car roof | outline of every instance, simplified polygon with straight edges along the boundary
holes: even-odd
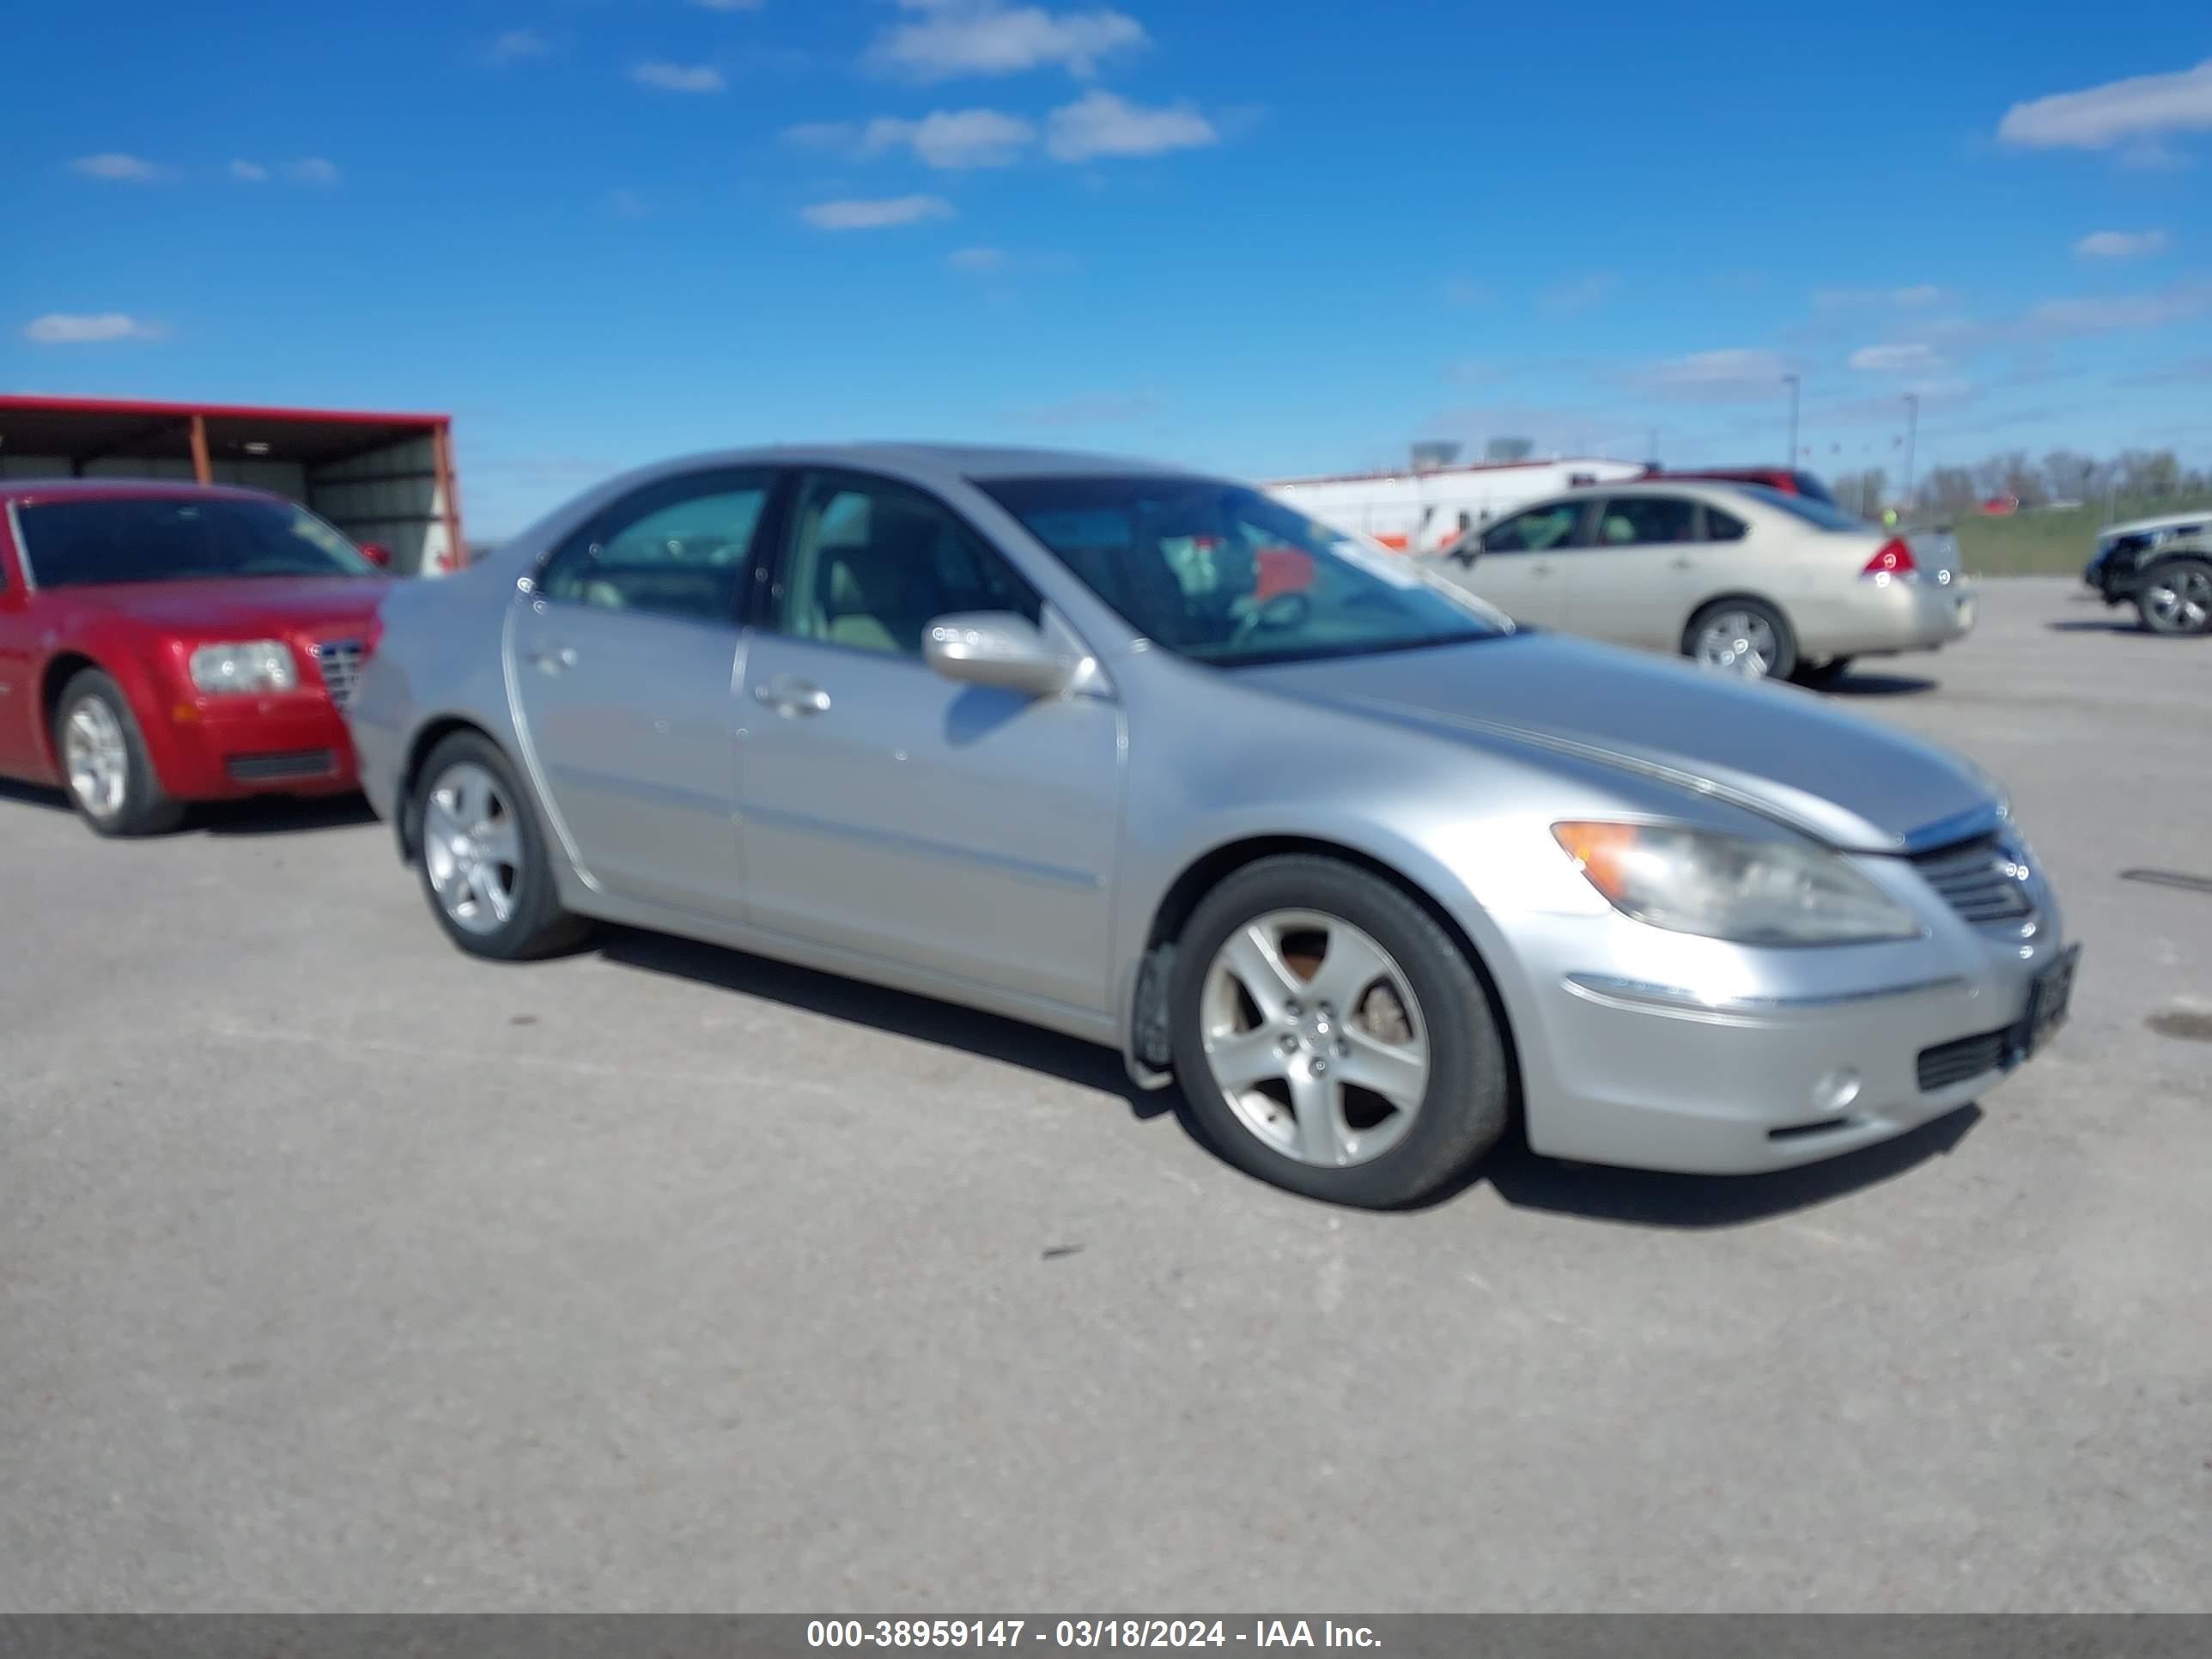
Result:
[[[1028,477],[1109,477],[1129,474],[1192,476],[1187,468],[1153,459],[1036,447],[884,441],[820,444],[791,444],[698,453],[654,464],[651,473],[682,471],[717,465],[815,465],[893,472],[914,479],[944,484],[969,479]]]
[[[40,478],[0,479],[0,499],[22,505],[39,501],[167,498],[236,499],[262,501],[277,499],[263,491],[241,487],[153,478]]]

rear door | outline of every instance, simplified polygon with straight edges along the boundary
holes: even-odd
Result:
[[[559,828],[584,869],[609,894],[738,918],[740,902],[735,786],[739,598],[777,476],[766,469],[714,469],[658,481],[618,500],[557,550],[509,613],[507,668],[526,750]]]
[[[1567,626],[1574,632],[1620,643],[1671,650],[1678,647],[1686,609],[1705,580],[1700,567],[1705,561],[1699,504],[1688,496],[1639,493],[1606,499],[1595,512],[1589,546],[1575,556]]]
[[[1588,501],[1578,499],[1534,505],[1494,524],[1468,547],[1474,556],[1446,556],[1430,567],[1449,581],[1470,590],[1519,622],[1541,627],[1567,629],[1573,562],[1579,559]]]

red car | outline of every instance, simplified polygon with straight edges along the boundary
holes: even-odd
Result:
[[[341,714],[374,635],[377,606],[388,578],[343,534],[300,506],[249,489],[147,483],[68,481],[0,483],[0,775],[63,787],[91,828],[103,836],[142,836],[173,827],[185,803],[272,793],[320,796],[356,788],[355,759]]]
[[[1742,483],[1761,486],[1831,506],[1838,505],[1825,484],[1816,477],[1801,470],[1764,467],[1726,467],[1705,469],[1667,470],[1652,476],[1686,480]]]

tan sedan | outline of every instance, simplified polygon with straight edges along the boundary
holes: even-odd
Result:
[[[1820,683],[1838,678],[1854,658],[1936,649],[1972,629],[1975,605],[1948,532],[1894,533],[1823,503],[1758,487],[1661,481],[1582,489],[1542,500],[1419,562],[1424,568],[1528,624],[1686,656],[1719,672]]]

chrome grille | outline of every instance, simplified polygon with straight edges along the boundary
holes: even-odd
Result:
[[[349,708],[353,699],[364,650],[364,641],[358,640],[319,641],[311,647],[331,702],[341,710]]]
[[[1917,1081],[1922,1093],[1936,1092],[2003,1067],[2009,1055],[2012,1034],[2007,1030],[1962,1038],[1922,1050],[1917,1059]]]
[[[2025,851],[2001,835],[1993,834],[1917,855],[1911,861],[1921,874],[1963,919],[1976,925],[1992,925],[2023,919],[2033,914],[2034,905],[2030,886],[2031,873]]]

